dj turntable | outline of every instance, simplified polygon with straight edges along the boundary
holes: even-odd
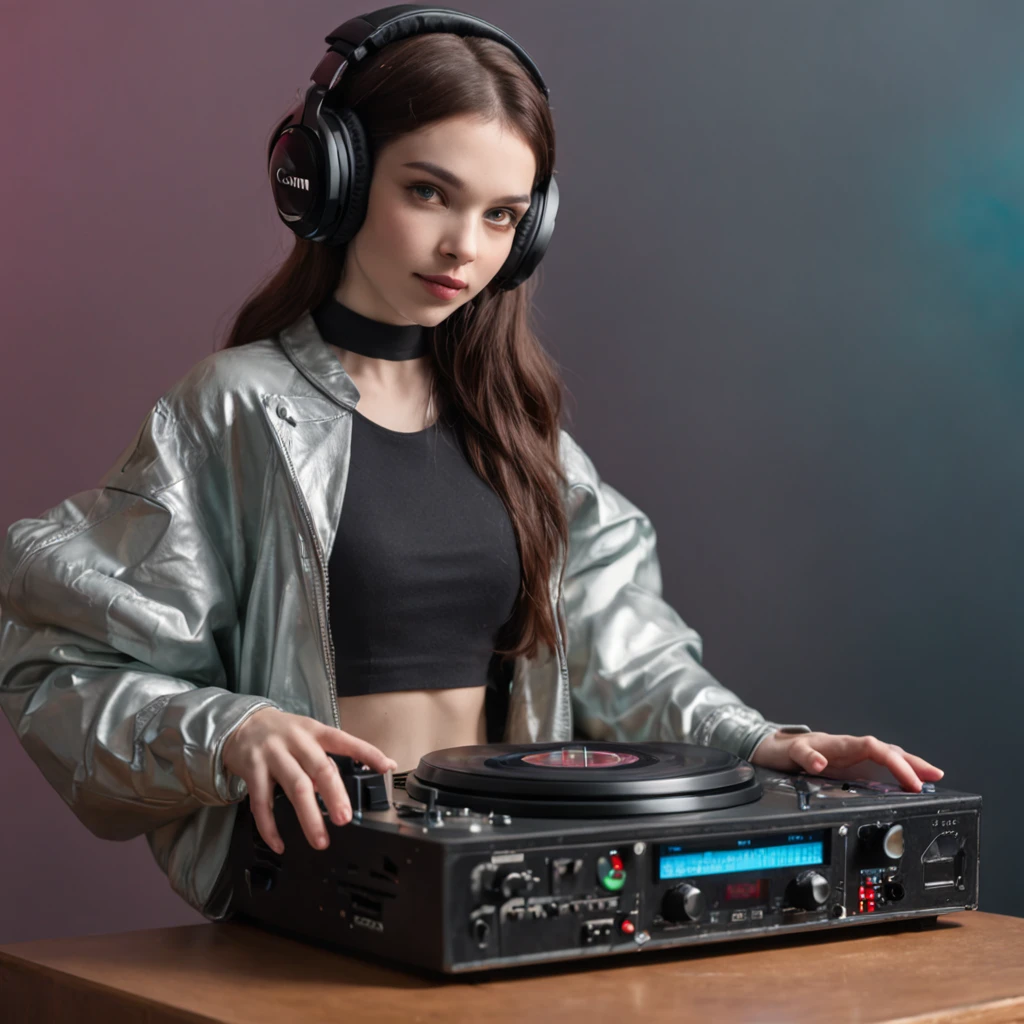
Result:
[[[286,850],[279,857],[263,842],[245,799],[239,806],[226,869],[233,889],[231,915],[316,942],[451,973],[497,967],[912,919],[977,908],[981,796],[926,785],[920,794],[876,780],[847,781],[766,770],[719,749],[678,743],[577,743],[456,747],[427,754],[405,777],[377,774],[346,757],[335,755],[355,811],[351,823],[335,827],[318,797],[331,843],[323,852],[310,847],[285,791],[276,786],[274,814]]]

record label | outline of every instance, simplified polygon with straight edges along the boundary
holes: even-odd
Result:
[[[598,768],[637,763],[640,758],[635,754],[583,747],[563,747],[557,750],[525,754],[521,756],[522,763],[554,768],[569,767]]]

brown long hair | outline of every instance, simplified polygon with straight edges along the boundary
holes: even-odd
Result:
[[[556,364],[542,347],[529,323],[537,273],[510,292],[489,286],[428,332],[435,367],[430,396],[435,408],[458,425],[471,465],[502,499],[515,530],[521,563],[521,585],[514,609],[500,632],[495,653],[507,661],[519,655],[535,657],[539,640],[556,649],[556,635],[547,588],[560,545],[567,550],[568,530],[562,489],[566,482],[558,454],[563,385]],[[337,99],[360,116],[374,158],[389,141],[443,119],[466,114],[500,122],[531,146],[536,159],[538,182],[554,171],[554,126],[546,98],[512,52],[495,40],[449,33],[431,33],[398,40],[345,72]],[[346,248],[295,238],[293,249],[279,269],[243,302],[223,349],[271,337],[338,290]]]

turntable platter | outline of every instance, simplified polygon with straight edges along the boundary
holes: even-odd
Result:
[[[759,800],[762,790],[751,764],[724,750],[681,743],[622,743],[598,741],[590,742],[482,745],[447,748],[426,754],[406,780],[406,791],[416,800],[436,803],[502,813],[543,817],[596,817],[715,810]]]

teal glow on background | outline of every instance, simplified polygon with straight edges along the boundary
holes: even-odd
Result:
[[[537,61],[552,89],[561,195],[557,229],[539,273],[536,326],[568,385],[566,424],[608,481],[648,514],[656,527],[665,597],[702,636],[704,666],[740,698],[774,720],[892,741],[946,769],[945,785],[984,795],[981,910],[1022,915],[1020,791],[1024,690],[1024,4],[1015,0],[770,0],[595,0],[585,5],[537,0],[475,0],[471,11],[508,29]],[[96,483],[165,388],[209,352],[243,298],[277,267],[288,251],[265,178],[265,136],[323,53],[322,37],[347,14],[325,0],[294,4],[180,1],[171,6],[106,0],[99,18],[90,4],[9,4],[0,38],[0,98],[12,148],[0,196],[2,357],[0,528]],[[0,720],[0,873],[19,882],[4,892],[0,942],[200,922],[167,887],[144,842],[103,843],[81,830]]]

